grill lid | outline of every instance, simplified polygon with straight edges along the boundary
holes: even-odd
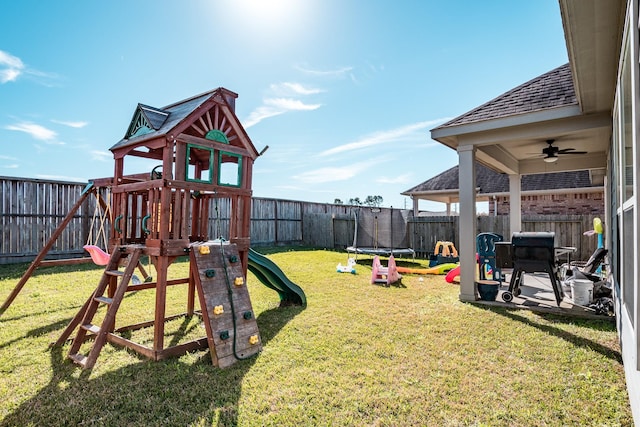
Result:
[[[511,242],[514,247],[528,247],[549,248],[553,249],[555,246],[555,232],[514,232],[512,236]]]

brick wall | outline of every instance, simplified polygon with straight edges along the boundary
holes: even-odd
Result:
[[[604,215],[604,192],[591,192],[587,193],[563,194],[531,195],[523,195],[521,201],[523,214],[556,215],[562,215],[566,214],[573,215],[591,214],[600,215]],[[489,215],[494,215],[495,207],[497,204],[497,215],[505,215],[509,214],[510,206],[508,196],[499,196],[495,201],[489,201]]]

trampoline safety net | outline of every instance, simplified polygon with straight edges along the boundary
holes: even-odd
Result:
[[[355,224],[353,244],[346,249],[350,252],[375,254],[382,255],[390,255],[392,250],[394,255],[405,255],[414,256],[414,251],[409,246],[409,237],[407,233],[407,222],[411,211],[394,209],[381,209],[361,207],[354,210],[354,214],[356,218]]]

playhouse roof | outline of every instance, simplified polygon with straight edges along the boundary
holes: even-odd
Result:
[[[138,110],[142,113],[152,126],[153,129],[159,129],[166,121],[170,112],[161,109],[157,109],[153,107],[142,104],[138,104]]]
[[[118,148],[145,140],[154,138],[158,136],[165,135],[205,101],[209,98],[214,91],[211,91],[195,97],[189,98],[174,104],[158,109],[141,104],[138,104],[127,132],[123,138],[111,148],[112,150]],[[158,127],[152,127],[150,132],[136,135],[132,130],[134,123],[139,115],[143,115],[146,119],[151,115],[155,119],[149,120],[149,124],[157,126]],[[161,115],[165,117],[162,121],[156,119]]]
[[[142,145],[147,141],[174,134],[176,136],[190,128],[205,128],[197,122],[202,120],[203,114],[209,114],[209,109],[216,106],[223,107],[217,110],[216,116],[221,117],[219,123],[223,123],[239,136],[243,146],[247,146],[253,154],[258,154],[235,114],[235,101],[237,94],[224,88],[219,88],[158,108],[139,103],[135,110],[131,121],[123,138],[109,149],[115,151],[126,147]],[[212,113],[204,121],[212,125]],[[216,129],[217,124],[214,120],[212,129],[204,129],[204,131]]]

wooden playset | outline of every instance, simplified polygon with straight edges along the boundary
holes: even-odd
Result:
[[[236,94],[222,87],[161,108],[138,104],[124,138],[111,148],[115,161],[114,178],[96,179],[91,182],[76,205],[80,205],[88,195],[106,187],[110,190],[111,200],[100,202],[110,207],[108,251],[110,257],[97,288],[55,343],[61,345],[78,329],[69,353],[71,359],[85,368],[93,367],[104,343],[109,342],[129,348],[153,360],[159,360],[209,346],[214,364],[222,368],[260,351],[261,342],[246,286],[247,269],[249,265],[252,166],[259,154],[234,113]],[[185,315],[202,314],[208,338],[165,348],[165,322],[175,316],[166,316],[167,287],[181,284],[189,286]],[[126,292],[155,288],[154,320],[115,329],[118,308]],[[218,210],[218,203],[228,203],[231,212],[226,229],[213,238],[225,238],[213,242],[210,238],[212,209]],[[133,273],[142,256],[148,256],[156,270],[155,281],[132,284]],[[125,338],[118,332],[151,326],[154,330],[152,346],[141,345]],[[178,256],[190,256],[190,273],[188,278],[168,280],[168,268]],[[301,289],[279,281],[282,302],[304,304],[306,300]],[[11,295],[12,300],[34,270],[42,263],[51,246],[48,242]],[[145,173],[126,174],[127,169],[141,160],[158,162]],[[99,326],[93,323],[94,315],[103,304],[107,310]],[[90,337],[94,339],[88,354],[79,354],[80,346]],[[199,298],[201,313],[195,311],[196,292]],[[55,231],[50,241],[58,237]],[[66,225],[64,220],[58,229]]]

